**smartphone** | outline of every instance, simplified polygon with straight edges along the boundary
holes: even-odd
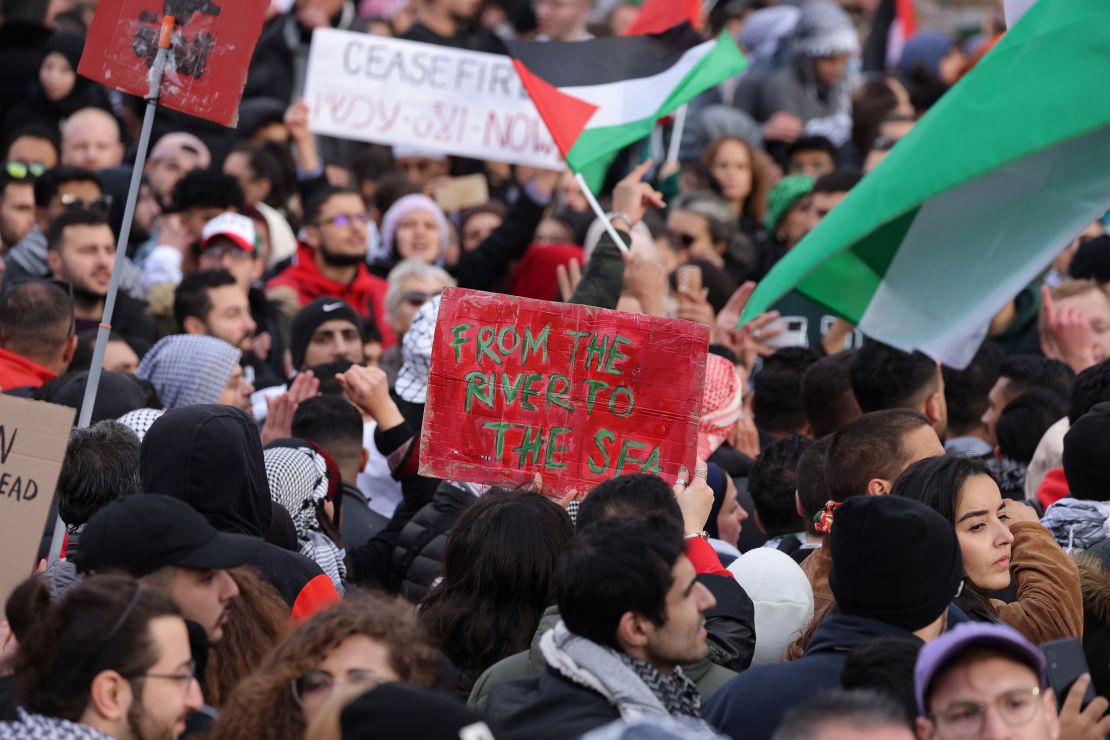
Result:
[[[485,175],[481,173],[453,178],[435,189],[435,199],[438,205],[446,212],[450,213],[485,204],[489,199],[488,183]]]
[[[695,295],[700,295],[703,287],[701,267],[697,265],[681,265],[676,270],[676,287],[680,295],[684,293],[689,293]]]
[[[763,332],[769,332],[777,327],[783,330],[779,333],[760,341],[764,346],[776,349],[788,347],[803,347],[808,346],[808,320],[804,317],[782,317],[764,327]]]
[[[1062,706],[1074,682],[1083,674],[1089,672],[1087,663],[1080,641],[1074,638],[1067,638],[1044,643],[1039,646],[1046,658],[1048,677],[1057,699],[1058,707]],[[1095,690],[1093,684],[1089,685],[1081,703],[1084,708],[1095,699]]]

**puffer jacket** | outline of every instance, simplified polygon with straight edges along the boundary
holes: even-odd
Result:
[[[444,481],[437,488],[432,500],[417,512],[401,531],[392,557],[390,589],[414,603],[422,601],[441,574],[448,536],[455,523],[464,510],[477,498],[473,492]]]

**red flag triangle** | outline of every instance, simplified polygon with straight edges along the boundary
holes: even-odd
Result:
[[[534,74],[519,60],[514,60],[514,65],[537,110],[547,125],[554,141],[565,158],[597,109],[593,104],[563,93],[557,88]]]
[[[636,18],[623,35],[639,35],[661,33],[682,22],[688,20],[693,28],[697,29],[700,25],[700,14],[701,4],[700,0],[645,0]]]

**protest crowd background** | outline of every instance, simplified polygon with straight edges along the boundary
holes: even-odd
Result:
[[[90,425],[68,433],[47,521],[13,519],[32,481],[2,474],[3,539],[20,529],[41,544],[10,566],[22,570],[0,621],[0,738],[520,738],[1101,738],[1110,734],[1110,256],[1104,189],[1085,228],[1040,245],[1053,260],[995,306],[966,366],[880,341],[799,286],[747,317],[753,289],[867,178],[1008,34],[1002,4],[857,0],[722,0],[710,4],[616,0],[273,0],[250,62],[234,128],[159,106],[123,259],[115,259],[146,101],[77,75],[96,0],[0,0],[0,268],[0,410],[22,398],[80,409],[114,271],[119,287]],[[515,41],[548,42],[561,80],[589,72],[574,47],[622,35],[647,12],[682,14],[690,7],[699,42],[735,42],[747,64],[657,121],[587,178],[606,216],[599,220],[573,171],[454,146],[318,134],[311,95],[312,33],[327,29],[503,57]],[[649,414],[693,376],[691,456],[682,466],[595,438],[605,474],[585,489],[558,490],[552,455],[587,432],[559,420],[560,390],[523,390],[547,402],[543,448],[508,424],[482,442],[483,460],[546,458],[550,472],[506,482],[472,467],[434,478],[424,463],[473,449],[474,440],[440,407],[438,361],[473,350],[475,371],[508,400],[506,333],[451,338],[437,319],[464,289],[492,294],[494,310],[520,297],[634,326],[690,328],[709,342],[695,362],[664,341],[636,411]],[[239,0],[165,0],[165,13],[214,15]],[[6,409],[0,412],[0,460],[23,444]],[[519,69],[537,71],[543,48],[512,46]],[[986,293],[1013,270],[973,274]],[[61,553],[50,553],[56,517],[65,524]],[[480,381],[467,382],[467,411],[482,400]],[[1079,69],[1094,97],[1106,77]],[[622,358],[618,336],[597,368]],[[896,186],[922,173],[889,168]],[[963,278],[958,258],[937,267]],[[520,328],[514,348],[537,338]]]

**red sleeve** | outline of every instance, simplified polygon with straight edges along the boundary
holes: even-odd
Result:
[[[314,614],[340,602],[340,598],[333,583],[327,575],[320,574],[307,583],[300,591],[293,606],[291,614],[291,623],[296,624],[306,619]]]
[[[695,536],[685,540],[685,554],[694,566],[697,574],[713,574],[726,576],[731,578],[732,574],[722,566],[721,561],[712,547],[706,540],[699,536]]]

